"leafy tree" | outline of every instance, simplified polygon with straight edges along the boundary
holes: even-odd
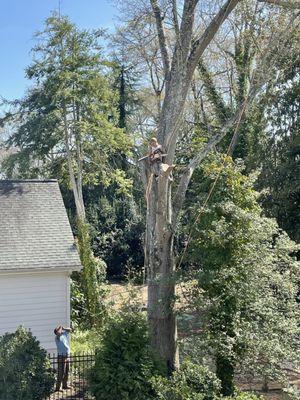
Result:
[[[80,315],[77,319],[80,323],[89,322],[93,325],[101,323],[105,315],[105,308],[103,303],[101,303],[105,293],[104,284],[103,286],[106,276],[106,265],[102,260],[95,257],[92,250],[90,242],[89,225],[79,219],[77,222],[78,233],[77,231],[79,253],[81,261],[84,266],[82,273],[79,273],[79,279],[78,281],[81,288],[80,292],[84,293],[85,303],[84,301],[85,307],[88,312]]]
[[[110,88],[109,81],[108,63],[102,56],[99,42],[101,31],[81,31],[65,17],[59,17],[54,14],[45,21],[45,30],[37,35],[38,43],[33,49],[34,61],[26,70],[27,77],[34,83],[26,96],[13,104],[16,108],[13,113],[5,115],[3,122],[12,122],[14,129],[7,144],[17,147],[19,151],[13,157],[9,157],[5,164],[8,175],[29,176],[47,175],[65,177],[73,192],[78,216],[84,219],[85,213],[82,190],[82,185],[86,182],[95,183],[100,182],[108,184],[116,172],[109,167],[109,158],[122,151],[127,152],[130,147],[130,141],[123,131],[115,127],[118,123],[118,115],[116,110],[117,100],[116,93]],[[27,163],[27,168],[17,169],[19,159]]]
[[[117,96],[110,86],[109,64],[103,57],[100,45],[101,31],[92,31],[80,30],[65,17],[59,17],[55,13],[46,20],[44,30],[37,35],[38,43],[33,50],[33,61],[26,71],[26,75],[34,83],[24,98],[13,103],[14,110],[3,118],[2,123],[11,124],[13,129],[7,144],[17,148],[18,152],[8,157],[4,164],[7,176],[32,177],[58,176],[63,183],[72,189],[78,223],[77,227],[79,250],[83,267],[83,284],[87,310],[89,311],[91,323],[95,324],[95,315],[100,296],[94,257],[91,250],[89,231],[85,226],[87,222],[83,192],[83,184],[97,185],[101,182],[105,187],[113,181],[119,186],[128,184],[128,180],[120,169],[110,167],[114,156],[118,157],[120,153],[129,153],[130,141],[123,131],[118,128]]]
[[[46,351],[41,348],[39,343],[35,337],[21,326],[13,333],[7,333],[0,337],[0,399],[13,400],[22,399],[31,400],[42,399],[50,395],[55,381],[53,372],[51,369],[50,362],[47,356]]]
[[[144,219],[142,215],[144,206],[144,201],[141,197],[141,189],[130,167],[127,172],[127,176],[132,176],[133,185],[124,185],[121,191],[119,185],[113,184],[106,188],[102,185],[84,185],[83,190],[85,202],[87,220],[89,221],[89,230],[91,241],[92,249],[95,256],[102,259],[107,264],[107,279],[124,279],[129,271],[136,271],[140,276],[143,266],[143,243]],[[76,226],[75,207],[72,193],[66,186],[61,187],[65,204],[69,214],[69,218],[74,232],[76,236],[78,235]],[[84,305],[79,309],[83,309]]]
[[[96,355],[95,365],[91,371],[89,381],[89,388],[97,400],[113,400],[117,399],[126,400],[147,400],[152,398],[151,391],[150,377],[156,372],[156,367],[149,350],[147,328],[145,318],[139,313],[135,311],[127,311],[111,319],[107,326],[100,343],[99,349]]]
[[[234,374],[238,365],[243,371],[259,372],[271,377],[280,377],[280,363],[284,360],[291,360],[295,358],[299,332],[299,307],[297,303],[297,288],[300,266],[294,257],[299,247],[288,238],[287,234],[280,230],[275,221],[262,216],[262,211],[257,202],[258,194],[252,189],[253,183],[229,158],[222,161],[214,161],[206,166],[200,180],[194,181],[193,190],[199,192],[212,183],[216,176],[220,174],[219,182],[212,196],[210,204],[200,217],[194,228],[188,258],[191,264],[189,279],[195,279],[197,283],[191,293],[191,308],[198,311],[204,319],[203,346],[211,350],[216,364],[216,373],[222,383],[222,394],[231,396],[234,392]],[[198,205],[192,206],[194,218],[199,209]]]

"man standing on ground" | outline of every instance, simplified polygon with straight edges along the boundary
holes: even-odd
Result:
[[[55,338],[55,342],[57,347],[57,351],[58,359],[57,357],[58,365],[58,371],[57,378],[56,387],[55,391],[61,391],[61,384],[63,389],[69,389],[72,387],[68,386],[69,369],[70,367],[70,340],[69,333],[71,332],[71,328],[65,328],[62,326],[57,326],[54,330]]]

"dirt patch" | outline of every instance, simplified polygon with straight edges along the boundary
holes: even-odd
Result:
[[[107,298],[107,302],[113,309],[120,310],[123,306],[131,304],[138,305],[142,309],[146,309],[147,301],[147,285],[138,285],[134,286],[127,284],[117,284],[109,284],[109,292]]]

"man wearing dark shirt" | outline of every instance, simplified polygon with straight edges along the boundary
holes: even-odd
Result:
[[[70,339],[69,334],[71,330],[70,328],[66,328],[59,326],[54,329],[56,348],[57,346],[58,375],[57,373],[56,391],[61,391],[61,384],[63,389],[69,389],[68,382],[69,371],[70,363],[69,356],[70,358]]]

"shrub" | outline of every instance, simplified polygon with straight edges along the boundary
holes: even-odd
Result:
[[[299,389],[295,386],[291,386],[289,387],[284,389],[283,392],[283,400],[300,400],[300,389]]]
[[[102,337],[96,357],[95,364],[90,373],[89,380],[89,389],[97,400],[149,400],[151,397],[151,386],[150,379],[155,370],[155,364],[151,357],[148,347],[148,338],[145,318],[139,312],[125,312],[116,317],[108,322]]]
[[[164,400],[215,400],[219,399],[221,386],[220,382],[214,373],[210,371],[207,367],[190,363],[192,362],[185,361],[182,365],[180,370],[174,373],[172,377],[169,379],[162,377],[156,377],[152,379],[153,387],[157,397],[157,399]]]
[[[253,393],[239,392],[233,398],[233,400],[263,400],[263,397],[257,395]],[[227,398],[230,399],[232,398]]]
[[[94,353],[99,343],[101,333],[102,332],[97,330],[94,328],[88,330],[84,330],[76,329],[72,335],[72,354],[75,355],[81,355],[89,353]]]
[[[54,383],[54,375],[51,369],[50,363],[45,350],[42,349],[37,339],[29,332],[25,328],[19,327],[15,333],[7,333],[0,337],[0,399],[11,400],[23,399],[30,400],[42,399],[50,394]]]

